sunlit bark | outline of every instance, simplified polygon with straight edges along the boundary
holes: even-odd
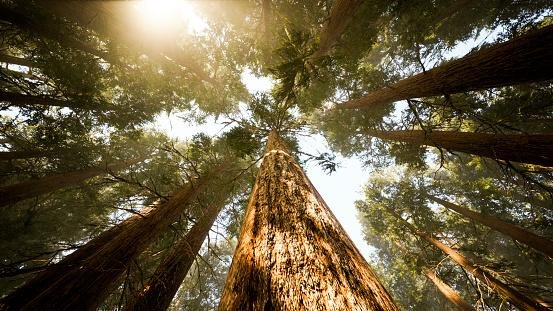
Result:
[[[336,219],[281,141],[277,134],[273,132],[269,138],[262,163],[249,202],[239,242],[232,263],[218,310],[398,310],[386,291]]]
[[[426,267],[423,267],[423,272],[433,283],[443,296],[455,306],[457,310],[462,311],[473,311],[476,309],[469,304],[452,288],[444,282],[430,269]]]

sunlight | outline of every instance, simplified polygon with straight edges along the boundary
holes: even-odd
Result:
[[[198,8],[196,4],[190,1],[168,0],[143,0],[135,3],[135,7],[140,18],[140,22],[155,32],[160,33],[173,30],[184,25],[187,29],[187,33],[198,35],[204,35],[208,28],[207,22],[197,13]]]

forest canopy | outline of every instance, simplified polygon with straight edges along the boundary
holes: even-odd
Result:
[[[549,0],[506,1],[442,0],[356,0],[118,1],[4,0],[0,2],[0,306],[0,310],[542,310],[553,309],[553,5]],[[357,217],[344,224],[345,214]]]

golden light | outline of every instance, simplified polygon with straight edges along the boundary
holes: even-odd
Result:
[[[152,32],[158,33],[161,35],[165,32],[173,32],[185,28],[189,34],[193,34],[200,35],[204,34],[208,27],[206,22],[197,12],[197,5],[191,1],[175,0],[144,0],[135,2],[138,22],[142,24],[142,27]]]

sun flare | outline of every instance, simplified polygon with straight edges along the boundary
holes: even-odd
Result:
[[[135,6],[138,14],[137,17],[142,24],[150,30],[160,33],[177,29],[184,27],[188,33],[192,34],[201,35],[207,30],[208,26],[206,22],[198,13],[198,9],[196,4],[190,1],[174,0],[144,0],[136,2]]]

